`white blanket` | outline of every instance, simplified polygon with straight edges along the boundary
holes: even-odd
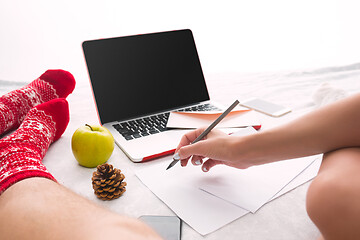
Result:
[[[68,97],[71,114],[71,120],[65,133],[56,143],[52,144],[43,162],[58,181],[78,193],[116,212],[136,217],[143,215],[173,215],[175,214],[149,190],[140,181],[134,174],[135,171],[156,162],[165,161],[161,159],[142,164],[134,164],[127,158],[119,148],[115,149],[109,163],[122,170],[125,175],[125,180],[128,184],[126,193],[119,199],[108,202],[103,202],[97,199],[93,192],[91,184],[91,176],[94,169],[84,168],[78,165],[72,154],[70,144],[72,134],[77,128],[86,123],[98,123],[98,120],[90,87],[87,79],[77,79],[77,85],[73,94]],[[315,102],[312,95],[324,83],[328,83],[335,89],[343,89],[338,91],[351,95],[360,91],[360,63],[350,65],[318,69],[276,72],[252,73],[241,74],[237,73],[205,75],[211,98],[225,105],[230,104],[235,99],[243,99],[251,97],[259,97],[293,108],[292,113],[279,119],[270,119],[268,127],[287,121],[313,109],[323,103],[317,99],[325,99],[326,94],[315,95]],[[315,239],[318,234],[316,227],[310,221],[305,210],[305,196],[308,185],[305,185],[266,205],[254,215],[247,215],[237,220],[217,231],[206,236],[206,239],[221,239],[232,234],[245,239],[261,239],[271,233],[273,239],[284,239],[284,236],[292,236],[292,239]],[[17,83],[0,80],[0,95],[22,86],[28,82]],[[182,233],[183,239],[201,239],[204,238],[184,223]],[[335,96],[343,97],[342,93]],[[336,97],[328,97],[333,100]]]

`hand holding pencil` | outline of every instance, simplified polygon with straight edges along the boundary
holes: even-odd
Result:
[[[234,140],[234,138],[229,136],[221,131],[212,129],[239,103],[236,100],[226,111],[207,128],[201,128],[190,132],[184,135],[181,140],[175,152],[174,161],[169,165],[168,169],[175,165],[178,160],[180,160],[182,166],[186,166],[189,159],[192,155],[192,163],[195,165],[201,165],[204,158],[209,158],[203,166],[202,169],[206,172],[213,166],[220,163],[225,164],[222,160],[230,160],[230,148],[224,148],[227,144]],[[233,164],[229,163],[228,166],[233,166]],[[201,140],[207,140],[205,141],[199,141]],[[242,168],[241,166],[238,167]]]

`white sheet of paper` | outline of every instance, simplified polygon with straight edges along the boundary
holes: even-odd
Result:
[[[199,168],[190,166],[182,169],[180,165],[176,165],[169,171],[164,170],[168,166],[168,162],[155,163],[147,168],[136,171],[137,176],[151,191],[174,211],[174,213],[200,234],[205,235],[215,231],[250,212],[246,210],[210,194],[199,189],[196,185],[202,176],[206,176],[206,173],[202,173]],[[271,200],[276,198],[304,183],[308,181],[316,176],[322,159],[319,158],[288,184],[279,192],[274,196]],[[171,161],[169,156],[169,162]]]
[[[209,126],[221,113],[216,114],[212,114],[208,112],[201,113],[197,113],[171,112],[167,123],[167,127],[172,128],[197,128],[207,126]],[[222,121],[216,126],[220,128],[239,127],[257,126],[261,125],[260,121],[259,121],[255,112],[253,111],[248,111],[246,112],[239,112],[231,113],[222,120]]]
[[[169,156],[169,162],[165,162],[155,163],[148,167],[134,172],[140,180],[158,197],[166,204],[184,221],[195,230],[201,234],[206,235],[245,215],[250,212],[218,197],[201,190],[197,187],[202,183],[214,178],[208,173],[203,173],[200,168],[191,166],[183,168],[178,164],[168,171],[164,171],[172,159]],[[315,177],[318,171],[321,160],[317,159],[316,164],[311,164],[295,178],[273,196],[271,200],[291,190]],[[252,128],[245,128],[234,134],[239,135],[247,135],[257,132]]]
[[[217,166],[215,170],[210,173],[207,178],[203,178],[198,184],[199,188],[254,213],[299,174],[316,159],[313,156],[309,157],[289,160],[253,167],[243,170],[236,169],[225,166]]]
[[[137,177],[158,197],[165,203],[185,222],[202,235],[208,234],[218,229],[240,217],[248,213],[248,211],[205,192],[200,190],[196,185],[197,181],[206,174],[202,172],[199,168],[192,167],[182,168],[179,163],[168,171],[165,170],[171,160],[170,157],[168,162],[155,163],[147,168],[136,171]]]
[[[254,213],[262,206],[272,198],[283,188],[297,176],[315,160],[319,156],[311,156],[302,158],[288,160],[257,166],[242,170],[228,167],[226,166],[217,166],[216,171],[211,171],[210,177],[205,178],[204,177],[200,183],[199,188],[209,193],[219,197],[236,205]],[[232,134],[235,136],[243,136],[256,133],[254,129],[249,127]]]
[[[271,201],[284,194],[301,185],[316,177],[317,174],[319,170],[320,166],[322,162],[322,154],[315,159],[316,160],[305,169],[288,184],[269,201]]]

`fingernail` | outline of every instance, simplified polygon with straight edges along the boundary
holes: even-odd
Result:
[[[208,172],[208,170],[204,165],[203,170],[204,172]]]
[[[180,160],[180,157],[178,152],[174,154],[173,157],[174,160]]]
[[[196,160],[195,163],[195,165],[200,165],[201,163],[201,161],[200,160]]]

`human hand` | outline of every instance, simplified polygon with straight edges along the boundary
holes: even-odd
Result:
[[[185,167],[192,156],[191,161],[193,165],[199,165],[203,164],[202,169],[205,172],[209,171],[212,167],[218,164],[223,164],[237,168],[244,169],[251,166],[237,158],[236,153],[238,137],[228,135],[223,132],[219,130],[214,129],[202,140],[193,144],[191,144],[206,128],[199,128],[184,135],[181,140],[175,152],[179,154],[181,161],[181,166]],[[208,159],[205,161],[206,157]]]

